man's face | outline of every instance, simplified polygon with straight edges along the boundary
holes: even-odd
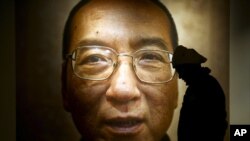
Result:
[[[122,56],[118,58],[119,64],[109,78],[101,81],[85,80],[78,77],[72,72],[71,61],[68,61],[66,74],[67,76],[66,88],[64,88],[64,104],[66,109],[71,113],[76,126],[83,137],[88,140],[109,140],[117,141],[121,140],[138,141],[155,141],[160,140],[165,133],[171,123],[173,112],[177,104],[177,87],[176,76],[169,83],[157,84],[144,83],[138,79],[133,69],[131,57]],[[169,31],[169,25],[165,13],[156,6],[146,1],[124,1],[111,0],[107,1],[93,1],[79,10],[74,18],[72,26],[69,52],[71,52],[76,48],[83,45],[94,46],[92,45],[103,46],[107,46],[119,53],[132,53],[139,49],[148,48],[144,43],[155,41],[155,39],[165,45],[164,49],[172,52],[173,48]]]

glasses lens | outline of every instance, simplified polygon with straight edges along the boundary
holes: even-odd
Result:
[[[96,80],[100,80],[105,79],[110,76],[113,70],[113,63],[112,59],[114,56],[111,50],[104,49],[100,48],[88,47],[81,47],[83,48],[79,48],[73,53],[76,53],[72,56],[75,56],[75,60],[73,63],[73,68],[76,75],[82,78],[87,79]]]
[[[138,77],[143,81],[154,83],[157,83],[166,82],[172,79],[172,78],[174,74],[174,70],[171,63],[172,56],[173,55],[165,51],[155,50],[142,50],[137,52],[136,53],[135,59],[134,63],[135,71]]]
[[[75,50],[72,55],[72,64],[74,72],[77,76],[84,79],[95,80],[103,80],[108,78],[112,74],[114,67],[117,62],[117,54],[110,49],[106,47],[80,47]],[[170,81],[174,75],[175,72],[173,68],[171,63],[172,59],[172,54],[166,51],[160,50],[139,50],[133,54],[133,63],[135,72],[139,79],[142,81],[150,83],[162,83]]]

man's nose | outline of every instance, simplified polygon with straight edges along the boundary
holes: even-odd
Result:
[[[137,78],[133,70],[132,63],[131,64],[132,59],[127,56],[121,56],[118,65],[114,71],[113,75],[111,76],[111,80],[109,88],[106,93],[106,96],[109,101],[114,102],[118,104],[126,104],[132,101],[134,101],[140,98],[140,92],[137,86],[137,82],[138,82]]]

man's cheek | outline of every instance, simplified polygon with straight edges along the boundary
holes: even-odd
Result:
[[[71,104],[75,106],[74,107],[78,109],[80,108],[85,111],[89,111],[92,109],[99,109],[95,107],[101,106],[100,105],[103,98],[104,98],[106,87],[105,85],[95,84],[97,85],[87,85],[84,83],[78,84],[80,83],[72,83],[70,90],[71,92]]]

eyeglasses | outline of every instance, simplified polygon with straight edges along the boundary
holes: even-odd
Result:
[[[74,74],[80,78],[90,80],[103,80],[107,79],[111,76],[115,69],[119,64],[118,57],[124,56],[132,58],[132,62],[133,69],[135,73],[139,80],[148,83],[164,83],[169,82],[174,77],[175,71],[171,63],[173,55],[169,52],[164,50],[152,49],[141,49],[131,54],[125,53],[118,53],[111,48],[102,46],[82,46],[77,48],[71,53],[66,56],[72,60],[72,66]]]

